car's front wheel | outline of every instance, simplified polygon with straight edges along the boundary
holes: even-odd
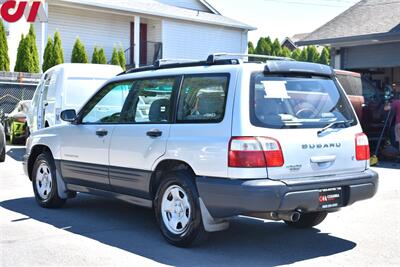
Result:
[[[32,180],[34,193],[37,203],[41,206],[45,208],[58,208],[64,205],[65,200],[60,198],[58,194],[57,188],[56,171],[54,161],[52,157],[49,153],[43,153],[38,156],[35,162],[33,167]]]
[[[176,246],[183,247],[187,247],[196,242],[204,240],[207,235],[204,229],[202,221],[198,195],[196,187],[189,172],[183,171],[178,171],[176,172],[170,172],[164,176],[156,194],[154,202],[154,206],[156,218],[162,233],[167,241]]]
[[[313,212],[311,213],[305,213],[301,215],[299,220],[295,222],[285,221],[286,224],[292,227],[299,228],[310,228],[316,226],[324,221],[324,220],[327,216],[327,212]]]

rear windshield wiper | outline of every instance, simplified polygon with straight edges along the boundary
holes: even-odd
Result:
[[[353,120],[348,120],[346,121],[339,121],[333,122],[329,124],[328,125],[317,132],[318,135],[322,134],[324,132],[329,129],[334,127],[335,126],[343,124],[347,127],[348,127],[355,121]]]

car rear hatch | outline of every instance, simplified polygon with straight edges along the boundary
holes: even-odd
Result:
[[[242,167],[266,167],[267,174],[270,179],[288,179],[293,178],[323,176],[362,171],[366,169],[368,165],[369,153],[368,140],[362,132],[352,108],[346,96],[329,73],[310,73],[298,71],[292,72],[288,71],[283,73],[265,72],[253,73],[251,80],[250,101],[251,137],[233,137],[230,147],[230,166],[235,168]],[[249,160],[244,160],[246,154],[239,155],[242,150],[250,150],[253,157]],[[256,154],[259,149],[264,152]]]

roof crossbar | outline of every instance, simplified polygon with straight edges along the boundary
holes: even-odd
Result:
[[[254,54],[250,54],[230,53],[215,53],[208,56],[207,61],[210,64],[216,60],[222,58],[227,58],[231,57],[240,58],[257,58],[269,60],[277,60],[294,61],[294,59],[286,57],[271,56],[267,55]]]

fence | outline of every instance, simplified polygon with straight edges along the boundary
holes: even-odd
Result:
[[[17,103],[23,100],[31,100],[38,84],[40,80],[41,75],[39,74],[15,73],[5,72],[0,72],[0,113],[9,113],[13,111]]]

